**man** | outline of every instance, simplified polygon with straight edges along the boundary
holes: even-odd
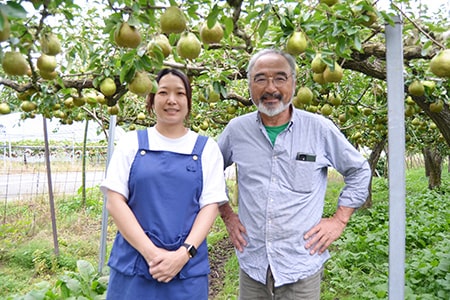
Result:
[[[368,163],[331,121],[321,116],[296,109],[292,106],[292,99],[295,93],[296,65],[294,58],[288,54],[272,49],[266,49],[255,54],[250,61],[247,72],[251,99],[259,110],[231,120],[220,136],[218,142],[224,157],[225,168],[233,163],[237,163],[239,198],[239,215],[235,214],[228,203],[220,206],[220,212],[236,250],[240,266],[239,300],[268,299],[320,299],[320,284],[324,263],[330,256],[327,249],[342,233],[354,210],[366,201],[371,173]],[[339,197],[336,213],[332,217],[322,219],[327,180],[327,167],[333,167],[343,175],[346,184]]]

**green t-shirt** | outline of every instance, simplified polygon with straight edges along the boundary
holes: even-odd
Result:
[[[264,126],[267,132],[272,145],[274,145],[276,138],[278,135],[280,133],[288,126],[289,122],[279,126]]]

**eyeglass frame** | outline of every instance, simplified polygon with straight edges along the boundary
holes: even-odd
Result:
[[[269,80],[271,80],[273,85],[278,88],[282,87],[286,85],[288,81],[288,79],[294,75],[293,73],[287,74],[283,72],[278,72],[280,73],[275,74],[275,76],[269,76],[267,77],[263,74],[258,74],[254,76],[252,82],[257,86],[261,87],[265,87],[269,84]],[[277,76],[283,76],[283,78],[277,78]],[[258,77],[259,78],[261,79],[257,81]],[[281,82],[278,80],[282,80]]]

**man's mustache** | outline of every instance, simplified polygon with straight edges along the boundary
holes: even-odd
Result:
[[[282,99],[282,95],[279,93],[263,93],[265,94],[261,95],[260,100],[265,100],[269,98],[275,98],[281,101]]]

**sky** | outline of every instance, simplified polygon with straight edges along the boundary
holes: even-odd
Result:
[[[417,6],[421,5],[425,5],[429,7],[430,13],[435,12],[437,12],[441,6],[445,7],[449,14],[450,16],[450,0],[416,0]],[[393,0],[379,0],[377,3],[377,7],[384,10],[388,10],[389,6],[392,1]],[[402,4],[396,4],[401,8],[402,8]],[[399,1],[394,1],[395,4]]]
[[[34,118],[21,119],[21,113],[17,112],[6,115],[0,115],[0,146],[4,145],[5,142],[28,140],[39,140],[43,139],[43,120],[41,115],[38,115]],[[47,120],[47,129],[49,140],[63,140],[75,142],[82,142],[84,138],[85,122],[75,122],[71,125],[62,125],[56,118]],[[88,140],[93,141],[106,140],[106,138],[102,131],[99,131],[99,125],[92,120],[88,127]],[[118,139],[124,133],[123,129],[116,127],[115,139]]]

